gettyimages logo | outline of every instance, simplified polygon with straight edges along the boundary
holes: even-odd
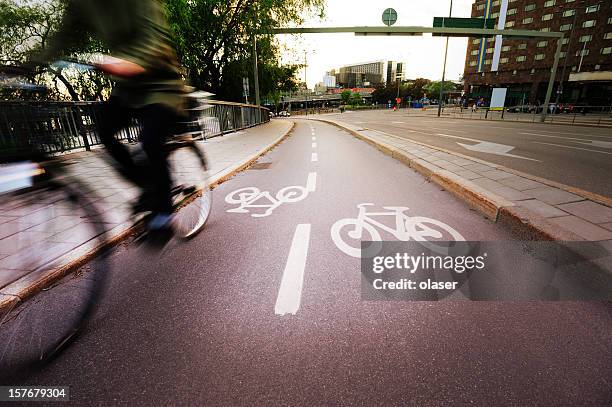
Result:
[[[377,256],[372,259],[373,263],[372,271],[377,274],[381,274],[386,270],[403,270],[412,274],[416,273],[423,270],[443,270],[456,273],[461,274],[469,270],[484,270],[486,266],[487,252],[479,256],[456,256],[426,255],[424,252],[417,256],[410,255],[409,253],[396,253],[395,256]]]

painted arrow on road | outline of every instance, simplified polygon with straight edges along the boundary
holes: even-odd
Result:
[[[438,133],[437,135],[440,136],[470,141],[478,143],[474,145],[470,145],[457,142],[457,144],[466,149],[472,151],[485,153],[527,160],[539,162],[542,161],[534,159],[513,154],[509,153],[516,148],[513,146],[495,143],[468,138]]]

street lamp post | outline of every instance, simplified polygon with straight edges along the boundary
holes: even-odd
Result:
[[[445,74],[447,59],[449,39],[448,35],[446,38],[446,44],[445,49],[443,69],[441,85],[440,86],[440,91],[438,105],[438,117],[442,116],[441,115],[442,106],[443,90],[445,79]],[[450,5],[449,18],[451,18],[452,14],[453,0],[450,0]]]

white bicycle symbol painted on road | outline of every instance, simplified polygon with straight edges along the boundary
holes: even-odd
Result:
[[[308,195],[316,190],[316,173],[309,173],[306,187],[298,186],[290,186],[280,189],[274,197],[269,191],[262,191],[256,187],[248,187],[236,190],[226,196],[225,201],[230,204],[237,204],[240,206],[226,211],[230,213],[250,213],[252,217],[258,218],[270,216],[274,210],[283,204],[291,203],[295,203],[306,199]],[[251,210],[265,208],[267,210],[262,213],[251,213]]]
[[[406,207],[382,207],[389,212],[367,212],[367,208],[375,204],[365,203],[357,206],[359,210],[358,218],[348,218],[337,221],[331,228],[331,237],[338,248],[348,255],[358,258],[362,256],[369,257],[376,255],[380,249],[381,244],[369,246],[365,253],[361,253],[360,241],[381,242],[382,238],[378,229],[388,232],[400,241],[428,241],[432,239],[440,239],[458,241],[465,241],[464,237],[457,231],[445,223],[435,219],[419,216],[411,217],[404,213],[410,209]],[[372,217],[384,217],[395,217],[395,229],[377,221]]]

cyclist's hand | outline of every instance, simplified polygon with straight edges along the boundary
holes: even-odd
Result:
[[[95,64],[96,67],[105,73],[110,75],[119,77],[126,78],[137,76],[142,74],[146,71],[143,67],[135,63],[126,60],[113,57],[109,56],[105,56],[102,62]]]

